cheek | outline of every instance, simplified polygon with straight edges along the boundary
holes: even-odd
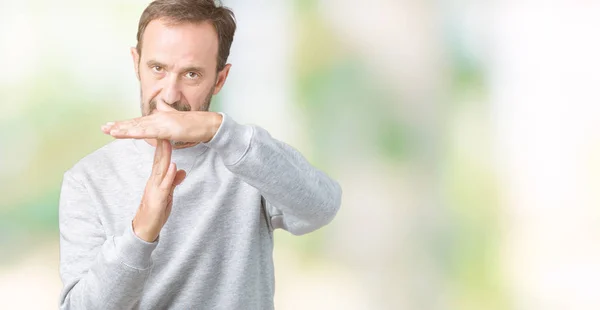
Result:
[[[158,81],[147,75],[141,74],[140,79],[140,88],[143,101],[146,102],[157,94],[157,91],[159,87],[158,82]]]
[[[143,88],[147,88],[152,85],[155,81],[151,75],[145,72],[140,72],[140,83],[142,87]]]

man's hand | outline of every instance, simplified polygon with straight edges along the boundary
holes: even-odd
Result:
[[[193,143],[207,142],[211,140],[220,126],[222,121],[222,116],[216,112],[194,111],[184,112],[178,111],[159,101],[156,111],[150,115],[129,120],[107,123],[101,128],[104,133],[120,139],[126,139],[130,138],[139,139],[162,139],[174,141]]]
[[[133,229],[136,235],[147,242],[154,242],[157,238],[162,228],[166,222],[171,212],[173,200],[173,194],[175,187],[182,183],[186,175],[185,170],[177,170],[176,164],[171,162],[172,145],[167,141],[159,139],[156,147],[152,172],[147,182],[143,196],[138,210],[133,220]]]

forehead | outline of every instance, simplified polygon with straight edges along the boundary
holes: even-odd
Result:
[[[174,24],[162,19],[157,19],[150,22],[145,29],[142,40],[142,48],[141,55],[143,59],[150,59],[176,66],[182,64],[188,64],[201,65],[209,67],[216,67],[218,51],[218,39],[217,34],[213,26],[209,22],[195,23],[187,23],[189,22]]]

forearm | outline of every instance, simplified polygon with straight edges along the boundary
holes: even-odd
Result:
[[[60,297],[60,309],[131,309],[140,298],[143,292],[143,288],[152,268],[151,254],[157,243],[148,243],[136,237],[129,226],[122,236],[109,238],[101,247],[97,256],[86,272],[77,275],[77,270],[83,270],[81,264],[89,264],[89,262],[73,260],[62,264],[61,271],[64,281],[64,287]],[[61,247],[61,256],[71,257],[69,248]]]
[[[226,116],[221,127],[213,139],[207,144],[219,153],[228,169],[238,176],[247,183],[258,189],[267,201],[276,207],[286,218],[285,228],[295,234],[302,234],[316,229],[330,222],[338,211],[341,201],[341,189],[338,183],[319,170],[312,166],[299,152],[290,146],[271,137],[267,131],[259,127],[238,124]]]

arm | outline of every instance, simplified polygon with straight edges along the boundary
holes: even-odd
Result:
[[[121,236],[106,236],[97,213],[84,186],[68,172],[64,175],[60,197],[59,210],[60,250],[60,274],[63,284],[63,288],[60,295],[60,309],[131,309],[140,299],[146,280],[150,273],[152,266],[151,254],[157,245],[158,241],[151,243],[143,241],[135,235],[130,224]]]
[[[237,123],[226,114],[220,113],[222,117],[221,125],[212,139],[205,144],[217,151],[227,168],[247,183],[258,189],[264,198],[274,228],[282,228],[296,235],[308,233],[317,229],[327,224],[333,219],[341,204],[341,189],[338,183],[330,178],[323,172],[314,167],[296,150],[290,146],[271,137],[267,131],[257,126],[242,125]]]
[[[309,164],[300,153],[288,145],[272,138],[264,129],[256,126],[240,125],[223,113],[200,111],[186,112],[178,111],[159,101],[157,105],[158,112],[150,115],[129,120],[108,123],[101,127],[103,132],[119,139],[165,139],[183,142],[205,143],[219,154],[227,168],[247,183],[258,189],[266,202],[266,208],[271,217],[271,225],[275,228],[283,228],[296,235],[304,234],[315,230],[329,223],[338,211],[341,201],[341,189],[339,184],[320,171]]]

